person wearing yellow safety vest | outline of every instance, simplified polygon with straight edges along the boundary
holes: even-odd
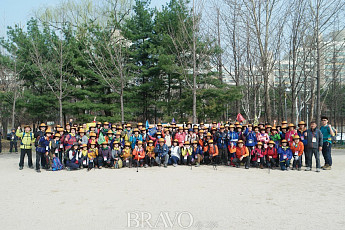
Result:
[[[30,169],[33,169],[32,156],[32,146],[35,140],[34,135],[31,131],[31,127],[29,125],[25,125],[24,128],[24,132],[21,131],[21,127],[19,126],[16,132],[16,136],[20,138],[21,140],[20,148],[21,150],[19,166],[19,169],[22,170],[24,165],[24,158],[26,153],[28,156],[28,165]]]

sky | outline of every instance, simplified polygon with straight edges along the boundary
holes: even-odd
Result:
[[[50,6],[54,6],[58,4],[61,0],[0,0],[0,37],[6,37],[6,30],[7,26],[13,26],[17,24],[25,26],[27,21],[29,20],[34,13],[34,11],[41,7]],[[166,4],[169,0],[151,0],[152,7],[160,8],[161,6]]]

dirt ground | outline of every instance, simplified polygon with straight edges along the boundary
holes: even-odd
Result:
[[[19,154],[0,154],[0,193],[1,197],[0,222],[0,229],[147,229],[151,228],[160,229],[166,228],[171,229],[324,229],[345,229],[345,150],[333,150],[333,170],[316,173],[314,167],[312,172],[298,171],[284,171],[252,168],[248,170],[222,166],[214,170],[212,166],[203,166],[199,168],[183,166],[163,168],[140,168],[138,173],[135,168],[93,170],[89,172],[85,170],[51,172],[43,171],[39,174],[28,168],[26,157],[24,170],[18,171]],[[323,166],[323,156],[321,162]]]

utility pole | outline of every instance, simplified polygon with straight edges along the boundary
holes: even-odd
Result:
[[[218,45],[219,49],[221,47],[220,30],[220,15],[219,8],[217,8],[217,27],[218,41]],[[222,56],[221,51],[218,56],[218,67],[219,79],[222,83],[223,82],[222,73]]]

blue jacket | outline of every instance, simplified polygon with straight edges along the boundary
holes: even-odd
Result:
[[[192,158],[196,158],[194,157],[198,154],[203,155],[203,152],[201,146],[198,146],[195,151],[194,147],[192,147]]]
[[[285,150],[281,147],[279,147],[277,151],[277,152],[279,156],[280,161],[284,161],[287,159],[290,160],[292,159],[292,152],[290,148],[288,146],[286,150]],[[284,156],[286,156],[286,159],[285,158],[284,160]]]
[[[36,147],[36,151],[40,153],[43,153],[50,152],[50,148],[49,145],[50,141],[46,139],[46,136],[42,136],[42,138],[41,136],[38,142],[38,147]]]
[[[142,140],[142,135],[140,134],[138,134],[137,138],[133,133],[133,136],[132,134],[130,138],[131,148],[134,149],[137,142],[138,141],[142,141],[143,139]]]
[[[254,131],[249,132],[247,128],[245,132],[244,131],[244,135],[246,138],[246,144],[244,145],[251,147],[255,146],[257,142],[256,135]]]
[[[301,140],[305,147],[306,146],[307,146],[308,141],[306,135],[305,137],[305,133],[308,131],[306,130],[302,132],[299,130],[297,130],[298,135],[300,136]]]
[[[219,149],[226,149],[227,147],[226,138],[227,136],[225,132],[218,132],[216,136],[217,136],[217,145]]]
[[[232,131],[234,132],[229,131],[228,134],[228,144],[229,146],[232,141],[235,147],[236,146],[238,139],[239,141],[239,136],[238,132]]]
[[[165,144],[162,146],[159,145],[159,144],[155,147],[154,151],[158,157],[163,157],[167,154],[168,154],[169,149],[167,145]]]

